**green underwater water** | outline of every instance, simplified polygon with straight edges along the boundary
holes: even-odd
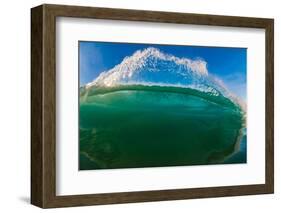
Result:
[[[188,88],[132,85],[109,88],[101,87],[94,87],[87,91],[81,90],[80,96],[79,139],[79,170],[152,167],[198,165],[229,163],[246,163],[246,138],[243,113],[241,108],[220,94],[216,96],[211,94]]]

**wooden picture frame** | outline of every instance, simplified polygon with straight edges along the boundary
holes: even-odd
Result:
[[[45,4],[31,9],[31,120],[31,203],[42,208],[107,204],[172,200],[226,196],[248,195],[273,193],[274,189],[274,23],[273,19],[240,17],[162,12],[118,9],[73,6],[53,5]],[[265,184],[251,185],[227,186],[200,188],[147,191],[78,195],[60,196],[56,196],[56,79],[56,17],[88,18],[118,20],[169,23],[202,25],[256,28],[265,29],[266,39],[266,60],[266,146],[265,151],[266,153]]]

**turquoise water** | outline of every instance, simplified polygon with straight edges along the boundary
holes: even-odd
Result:
[[[212,94],[189,88],[166,86],[127,85],[113,87],[95,86],[87,90],[81,88],[80,99],[80,107],[79,132],[80,138],[79,149],[79,166],[80,170],[99,169],[130,168],[150,167],[173,166],[239,163],[246,163],[246,135],[244,113],[239,106],[221,94]]]
[[[236,152],[229,156],[224,162],[225,163],[245,163],[247,159],[247,139],[246,135],[244,135],[241,141],[241,142],[238,147],[237,154]]]

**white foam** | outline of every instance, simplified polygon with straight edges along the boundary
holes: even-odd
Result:
[[[209,73],[207,67],[207,62],[202,59],[193,60],[189,58],[181,58],[168,54],[162,52],[158,49],[153,47],[149,47],[145,49],[136,51],[132,56],[125,57],[122,62],[111,69],[103,72],[93,81],[85,85],[86,89],[89,89],[93,86],[103,86],[110,87],[127,84],[157,85],[164,86],[176,86],[192,88],[200,91],[209,93],[216,96],[220,94],[230,99],[234,103],[240,106],[245,112],[246,108],[246,105],[244,101],[228,90],[228,89],[221,79],[218,78]],[[149,81],[141,75],[145,72],[149,72],[146,75],[152,76],[158,73],[163,72],[170,74],[173,76],[179,77],[180,80],[174,82],[170,79],[166,82],[158,82]]]
[[[107,86],[113,86],[117,84],[120,84],[122,80],[131,78],[137,72],[142,68],[148,65],[148,59],[151,58],[172,62],[178,65],[184,66],[188,70],[194,72],[192,73],[201,76],[208,75],[207,66],[206,68],[207,63],[203,59],[193,60],[186,58],[179,58],[172,55],[166,54],[161,52],[156,48],[150,47],[143,50],[136,51],[133,55],[129,57],[125,57],[121,63],[117,65],[113,68],[107,71],[103,72],[92,82],[86,85],[86,87],[90,87],[91,85],[96,84]],[[180,73],[183,75],[188,75],[188,73]],[[154,70],[157,71],[157,69]],[[152,70],[154,69],[149,69]]]

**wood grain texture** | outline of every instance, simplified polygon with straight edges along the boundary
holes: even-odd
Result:
[[[42,126],[42,77],[43,41],[42,43],[43,35],[43,22],[42,24],[43,16],[43,6],[32,9],[31,20],[31,203],[36,204],[34,205],[42,206],[43,202],[43,189],[42,185],[43,179],[43,175],[42,160],[43,153]]]
[[[176,13],[102,8],[82,7],[58,5],[42,5],[31,10],[31,89],[31,138],[31,203],[42,208],[73,206],[107,204],[185,199],[258,194],[273,193],[274,189],[274,95],[274,59],[274,26],[273,19],[268,19],[241,17]],[[266,141],[266,183],[257,185],[211,187],[205,188],[161,190],[152,191],[132,192],[113,193],[82,195],[56,196],[56,51],[56,17],[90,18],[116,20],[137,21],[201,25],[258,28],[265,29],[266,34]]]
[[[266,59],[265,57],[266,65],[266,74],[265,72],[266,78],[266,114],[265,118],[266,128],[266,134],[265,138],[266,146],[266,169],[265,167],[266,173],[266,183],[270,192],[274,193],[274,21],[272,20],[266,27]]]

